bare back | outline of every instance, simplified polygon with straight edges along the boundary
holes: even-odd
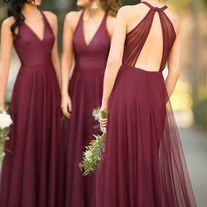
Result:
[[[123,58],[123,64],[129,66],[142,69],[149,71],[162,71],[166,65],[171,49],[176,38],[176,32],[173,24],[171,20],[168,16],[167,11],[168,10],[167,6],[157,7],[153,6],[147,2],[143,2],[134,7],[133,10],[138,9],[142,11],[137,14],[137,18],[133,17],[138,23],[133,23],[133,20],[129,21],[131,25],[127,25],[128,29],[126,36]]]

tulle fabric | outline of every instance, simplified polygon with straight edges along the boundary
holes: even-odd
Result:
[[[96,205],[95,175],[83,176],[79,166],[82,158],[82,154],[85,148],[93,138],[93,134],[98,134],[99,130],[97,127],[99,124],[97,120],[95,121],[92,115],[93,110],[100,107],[103,90],[103,81],[104,73],[110,46],[110,38],[108,33],[106,24],[107,22],[107,14],[106,12],[97,31],[90,43],[87,45],[84,38],[84,19],[83,21],[84,12],[82,12],[78,23],[74,33],[73,42],[73,46],[75,61],[75,65],[74,72],[70,81],[69,92],[72,102],[72,112],[69,120],[65,120],[64,127],[66,143],[65,188],[65,207],[95,207]]]
[[[162,35],[163,41],[163,52],[160,66],[159,70],[162,71],[165,67],[170,51],[176,38],[176,33],[172,24],[170,20],[164,11],[167,7],[160,8],[155,8],[150,5],[146,2],[141,2],[147,4],[150,8],[145,17],[141,20],[139,24],[127,34],[125,44],[125,48],[123,58],[123,64],[126,65],[134,67],[136,64],[137,60],[139,57],[146,42],[150,32],[151,32],[151,28],[153,23],[156,12],[158,13],[161,25],[162,29],[162,34],[160,34],[160,38]],[[157,27],[160,27],[160,25],[157,25]]]
[[[191,184],[185,159],[181,142],[175,120],[170,101],[169,99],[166,106],[166,114],[164,130],[163,138],[161,141],[159,151],[159,159],[161,183],[162,187],[163,206],[176,207],[195,207],[196,205],[194,196]]]
[[[43,13],[42,12],[45,25],[45,31],[44,40],[40,41],[28,27],[23,23],[19,28],[19,35],[22,37],[14,40],[14,45],[22,63],[15,84],[9,109],[13,120],[13,124],[11,129],[10,138],[6,143],[5,150],[6,155],[2,165],[0,188],[0,207],[63,207],[64,196],[63,189],[64,178],[63,171],[64,158],[63,149],[64,144],[63,142],[61,128],[60,90],[56,74],[51,59],[51,52],[54,42],[54,38],[52,30]]]
[[[183,151],[171,106],[166,92],[164,80],[161,72],[148,72],[141,69],[136,69],[126,66],[122,66],[118,75],[117,81],[109,102],[109,119],[103,159],[99,167],[97,174],[97,207],[109,207],[107,206],[119,207],[195,207],[196,205],[185,161]],[[130,91],[130,93],[125,92]]]
[[[147,2],[141,2],[150,8],[149,10],[137,26],[128,33],[126,35],[122,65],[120,68],[109,102],[109,117],[103,159],[97,172],[97,207],[196,207],[195,201],[185,161],[181,143],[170,102],[166,90],[162,72],[166,64],[172,47],[176,38],[176,34],[173,25],[165,12],[166,6],[160,8],[154,7]],[[141,63],[150,62],[153,66],[146,69],[137,66],[141,53],[147,60],[143,59]],[[161,58],[160,66],[153,59],[160,59]],[[150,44],[149,50],[145,50],[145,45]],[[159,46],[163,48],[161,55],[160,50]],[[163,41],[163,45],[158,45],[158,43]],[[149,35],[152,40],[148,42]]]

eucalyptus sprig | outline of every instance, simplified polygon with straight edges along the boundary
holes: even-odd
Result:
[[[102,156],[104,148],[105,133],[100,134],[102,135],[92,135],[96,138],[90,142],[88,146],[86,146],[85,150],[83,153],[83,155],[81,163],[79,164],[80,168],[83,173],[84,176],[91,174],[93,172],[95,172],[102,158]],[[106,119],[108,118],[108,111],[104,110],[103,110],[101,111],[100,112],[101,118]],[[97,117],[96,115],[95,117]],[[97,112],[98,114],[98,111]]]

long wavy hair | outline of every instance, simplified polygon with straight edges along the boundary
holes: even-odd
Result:
[[[117,13],[122,4],[121,5],[121,0],[100,0],[100,2],[102,6],[102,7],[108,14],[112,16],[116,16]]]
[[[25,3],[29,1],[27,0],[11,0],[9,1],[8,2],[8,8],[7,12],[8,16],[9,17],[13,16],[15,20],[15,21],[11,26],[11,31],[12,33],[14,38],[17,38],[18,36],[15,32],[16,28],[18,28],[25,19],[25,18],[21,12],[22,9]]]

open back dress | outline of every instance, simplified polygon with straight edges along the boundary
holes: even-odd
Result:
[[[123,59],[109,102],[109,117],[103,159],[99,167],[97,174],[97,207],[195,207],[196,205],[185,161],[181,143],[168,96],[166,91],[165,82],[162,73],[165,67],[171,50],[176,38],[176,34],[173,25],[165,12],[166,6],[161,8],[155,7],[147,2],[142,2],[143,6],[148,7],[147,12],[139,24],[126,35]]]

